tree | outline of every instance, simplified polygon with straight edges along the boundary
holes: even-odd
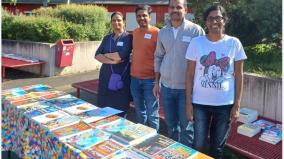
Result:
[[[282,12],[282,1],[280,0],[225,0],[218,0],[216,3],[216,0],[187,0],[189,8],[191,8],[196,17],[195,22],[203,26],[204,24],[202,17],[205,10],[211,5],[215,3],[221,4],[227,11],[229,18],[229,22],[226,27],[226,33],[240,38],[244,45],[249,45],[266,42],[275,42],[280,43],[282,35],[282,30],[281,32],[282,24],[281,16]]]

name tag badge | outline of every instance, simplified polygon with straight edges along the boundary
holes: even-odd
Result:
[[[149,34],[146,33],[144,36],[145,39],[151,39],[151,36],[153,35]]]
[[[190,42],[191,41],[191,37],[187,36],[183,36],[182,41],[185,42]]]
[[[119,41],[117,42],[117,46],[123,46],[123,42]]]

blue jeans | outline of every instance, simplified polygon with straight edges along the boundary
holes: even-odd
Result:
[[[152,79],[138,79],[134,77],[131,77],[131,84],[130,86],[131,92],[135,106],[135,110],[137,119],[139,123],[149,126],[159,131],[159,106],[158,99],[154,96],[153,92],[154,84],[154,80]]]
[[[165,87],[162,83],[161,85],[161,89],[162,103],[161,103],[163,107],[165,117],[165,121],[167,125],[168,133],[169,137],[176,141],[180,142],[190,147],[192,147],[193,137],[192,139],[193,132],[189,130],[186,129],[189,121],[188,120],[186,114],[186,94],[185,89],[172,89]]]
[[[212,106],[196,104],[193,103],[193,107],[194,127],[194,148],[199,151],[205,153],[206,149],[207,142],[209,130],[210,132],[210,150],[209,155],[217,159],[222,158],[222,156],[224,145],[228,137],[230,129],[230,115],[231,109],[233,105],[216,106]]]

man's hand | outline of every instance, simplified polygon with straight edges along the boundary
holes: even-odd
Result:
[[[158,82],[156,82],[153,89],[153,93],[156,98],[158,98],[160,94],[160,87]]]

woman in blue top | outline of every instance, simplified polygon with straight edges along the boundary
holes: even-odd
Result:
[[[132,50],[132,35],[125,31],[125,25],[122,13],[118,12],[114,12],[111,16],[111,22],[113,33],[105,36],[96,52],[95,59],[102,63],[103,63],[100,70],[99,80],[98,99],[98,107],[104,107],[109,106],[119,110],[124,111],[120,116],[125,116],[127,112],[131,98],[130,89],[130,74],[129,70],[130,66],[129,60],[130,54]],[[122,81],[118,80],[120,75]],[[113,74],[117,74],[114,77]]]

